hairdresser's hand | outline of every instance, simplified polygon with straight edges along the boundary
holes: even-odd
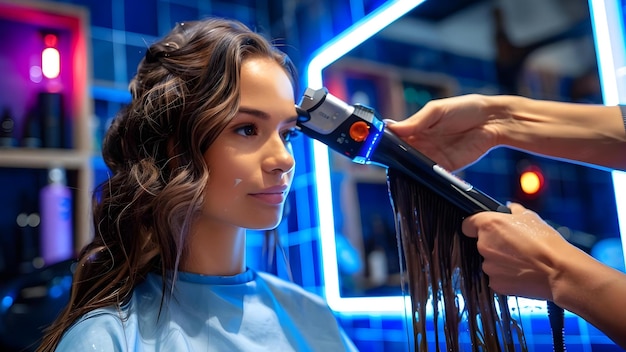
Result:
[[[626,170],[626,135],[623,118],[619,107],[588,104],[580,104],[530,99],[521,96],[503,95],[490,96],[473,94],[429,101],[420,111],[405,120],[395,123],[388,123],[389,129],[417,149],[448,170],[454,171],[472,164],[492,148],[499,146],[506,146],[550,157],[593,165]]]
[[[446,169],[453,171],[467,166],[476,161],[490,149],[496,145],[498,130],[498,123],[494,123],[494,114],[488,111],[490,97],[473,94],[430,101],[419,111],[405,120],[395,123],[388,123],[389,129],[417,149]]]
[[[471,216],[464,220],[462,230],[467,236],[478,238],[478,250],[484,258],[483,270],[489,276],[490,286],[498,293],[552,301],[562,308],[572,312],[594,325],[622,347],[626,349],[626,306],[623,302],[626,292],[626,274],[601,263],[569,243],[555,230],[548,225],[535,213],[518,204],[510,204],[511,214],[492,212],[482,212]]]
[[[559,260],[562,256],[573,255],[580,251],[571,245],[555,230],[547,224],[535,213],[518,204],[510,204],[511,214],[492,212],[482,212],[467,218],[463,223],[462,229],[464,234],[479,239],[477,244],[480,254],[484,257],[483,270],[489,277],[491,289],[501,294],[514,295],[538,299],[553,300],[552,288],[559,275]]]

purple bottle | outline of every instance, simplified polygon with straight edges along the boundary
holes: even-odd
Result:
[[[70,190],[66,183],[66,179],[65,170],[58,168],[53,168],[49,170],[48,177],[49,184],[43,187],[40,192],[40,215],[41,219],[40,230],[40,246],[41,256],[44,261],[44,265],[47,266],[73,257],[72,195]]]

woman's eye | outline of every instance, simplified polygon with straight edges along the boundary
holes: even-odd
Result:
[[[287,130],[283,132],[282,133],[282,137],[285,142],[289,142],[300,135],[300,131],[294,128],[292,129]]]
[[[247,125],[246,125],[236,128],[235,132],[243,136],[251,136],[256,135],[257,131],[257,129],[255,125],[251,124]]]

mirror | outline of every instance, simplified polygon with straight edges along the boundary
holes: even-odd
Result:
[[[402,119],[416,111],[432,99],[469,93],[500,94],[518,94],[540,99],[602,102],[588,1],[537,0],[521,2],[510,0],[459,0],[442,2],[413,0],[409,1],[390,1],[320,49],[311,60],[307,70],[308,86],[314,88],[327,87],[332,94],[350,103],[361,103],[374,108],[385,118]],[[331,152],[318,141],[313,144],[326,299],[333,310],[346,313],[372,312],[402,313],[410,307],[401,291],[395,229],[387,190],[385,169],[355,164],[341,155]],[[600,239],[619,240],[618,223],[605,219],[617,219],[617,209],[607,205],[607,195],[614,196],[610,172],[542,158],[506,148],[498,148],[458,175],[499,201],[516,200],[537,211],[574,244],[590,252]],[[537,167],[546,184],[545,195],[520,194],[517,185],[520,172]],[[617,265],[623,266],[623,250],[620,245]],[[594,199],[585,189],[592,189],[600,195]]]

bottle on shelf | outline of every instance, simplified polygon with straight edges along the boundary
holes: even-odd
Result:
[[[63,126],[63,108],[62,99],[63,97],[61,93],[45,92],[40,92],[38,98],[38,104],[40,111],[40,119],[42,126],[42,143],[44,148],[63,148],[63,134],[62,130]]]
[[[40,232],[40,249],[45,267],[73,257],[72,196],[70,188],[66,185],[66,174],[64,169],[60,168],[51,168],[48,173],[48,184],[41,189],[40,194],[40,215],[41,219]]]
[[[27,148],[42,148],[42,127],[40,121],[40,117],[35,108],[33,108],[27,112],[24,130],[21,145]]]
[[[0,122],[0,147],[15,147],[15,140],[13,135],[15,126],[15,122],[9,108],[5,107],[3,110],[2,115]]]

